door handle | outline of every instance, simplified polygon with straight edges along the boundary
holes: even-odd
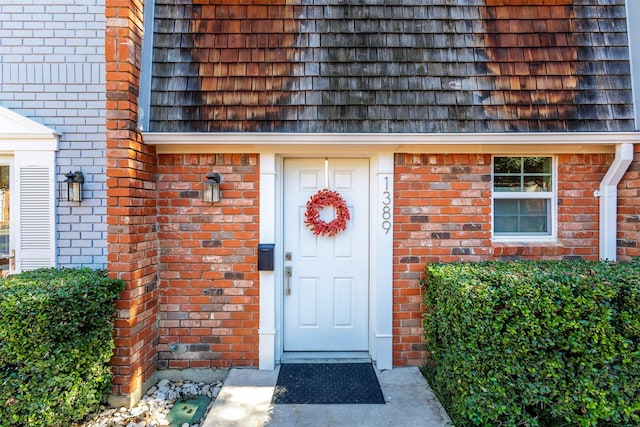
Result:
[[[289,296],[291,295],[291,283],[290,285],[292,273],[292,267],[290,266],[286,266],[285,269],[286,292],[286,295]]]
[[[10,268],[9,266],[10,271],[16,270],[15,269],[15,250],[11,250],[9,259],[10,263]]]

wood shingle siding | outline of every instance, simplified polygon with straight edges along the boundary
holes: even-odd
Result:
[[[235,1],[208,0],[176,3],[171,0],[157,0],[155,18],[150,130],[158,132],[261,131],[270,132],[428,132],[633,131],[633,110],[627,42],[624,0],[545,1],[541,0],[470,0],[455,2],[443,0],[320,2],[307,0],[293,1]]]

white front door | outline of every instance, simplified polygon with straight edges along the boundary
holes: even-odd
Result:
[[[329,159],[325,170],[325,159],[285,159],[284,166],[284,286],[284,351],[368,351],[369,296],[369,159]],[[334,237],[314,235],[304,223],[307,200],[324,187],[327,180],[329,189],[340,194],[349,208],[350,217],[345,230]],[[331,207],[320,210],[320,219],[329,223],[335,216]]]

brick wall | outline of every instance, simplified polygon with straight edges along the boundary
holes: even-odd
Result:
[[[594,260],[599,259],[599,211],[600,199],[594,196],[594,192],[598,189],[602,180],[613,160],[614,155],[594,154],[570,154],[558,156],[558,241],[563,250],[557,254],[566,258],[577,257]]]
[[[259,239],[259,186],[258,156],[245,154],[214,154],[186,155],[161,155],[158,170],[158,193],[159,243],[160,247],[159,368],[208,368],[232,366],[258,366],[259,289],[256,252]],[[212,205],[200,201],[200,193],[205,175],[213,170],[221,175],[222,202]]]
[[[593,195],[613,159],[613,155],[575,154],[558,156],[558,244],[500,244],[491,242],[491,155],[457,155],[397,154],[395,158],[395,224],[394,228],[393,355],[394,365],[420,365],[426,360],[421,323],[423,310],[421,290],[419,284],[426,263],[524,258],[539,259],[561,259],[567,257],[598,258],[598,199]]]
[[[491,254],[490,231],[491,193],[491,157],[487,155],[453,155],[397,154],[395,158],[394,245],[393,336],[393,365],[421,365],[426,359],[427,355],[424,349],[422,322],[423,304],[419,282],[427,262],[473,261],[487,258]]]
[[[65,267],[82,266],[101,268],[106,266],[105,132],[104,0],[33,1],[17,0],[0,4],[0,105],[61,132],[57,161],[56,180],[61,181],[69,170],[81,170],[85,177],[84,200],[80,206],[63,202],[57,205],[57,264]]]
[[[628,259],[632,257],[640,257],[640,145],[635,145],[635,156],[634,161],[630,166],[618,187],[619,204],[618,213],[618,254],[621,259]]]
[[[158,256],[156,168],[157,160],[154,147],[145,145],[137,128],[138,111],[137,98],[139,87],[140,60],[143,20],[142,1],[106,0],[106,38],[105,45],[107,96],[106,152],[107,156],[108,236],[108,271],[114,276],[124,279],[127,285],[116,305],[117,311],[115,338],[117,348],[111,362],[114,378],[112,405],[131,405],[140,398],[144,381],[150,379],[157,366],[157,349],[158,341],[157,318],[158,305],[157,272]]]

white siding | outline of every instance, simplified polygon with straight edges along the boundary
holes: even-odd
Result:
[[[81,205],[63,202],[57,206],[57,264],[61,266],[87,266],[101,268],[106,267],[106,215],[105,106],[106,94],[104,49],[105,19],[104,0],[14,0],[0,3],[0,104],[61,133],[53,181],[60,182],[69,170],[81,170],[85,177],[84,200]]]

